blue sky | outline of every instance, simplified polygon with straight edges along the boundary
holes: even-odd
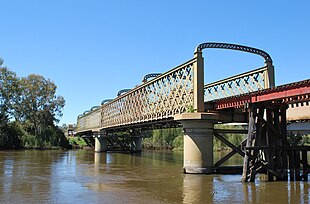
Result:
[[[263,49],[270,54],[274,62],[277,85],[293,82],[310,78],[310,11],[310,1],[306,0],[286,1],[271,1],[221,0],[215,1],[155,0],[151,1],[143,0],[83,0],[53,0],[48,1],[36,0],[1,0],[0,5],[0,57],[4,59],[4,65],[16,72],[18,76],[26,76],[32,73],[40,74],[52,80],[58,86],[57,94],[65,97],[66,103],[63,116],[59,124],[66,123],[76,123],[76,117],[93,106],[100,104],[103,99],[114,98],[119,90],[126,88],[132,88],[140,83],[145,74],[165,72],[182,63],[192,58],[195,47],[199,44],[205,42],[223,42],[240,44]],[[264,61],[260,56],[234,51],[210,49],[204,50],[205,64],[205,83],[211,82],[262,66]]]

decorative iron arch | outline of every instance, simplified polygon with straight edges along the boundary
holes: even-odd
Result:
[[[203,49],[208,48],[212,48],[227,49],[236,50],[240,51],[247,52],[259,55],[265,59],[265,62],[272,62],[272,60],[269,54],[266,52],[262,50],[255,48],[241,45],[225,43],[209,42],[205,43],[203,43],[197,46],[195,52],[201,52]]]
[[[83,115],[87,115],[86,114],[90,113],[90,110],[88,110],[84,112]]]
[[[113,100],[114,99],[105,99],[101,102],[101,106],[102,105],[109,102]]]
[[[117,96],[121,96],[120,95],[127,92],[131,90],[132,89],[124,89],[120,90],[117,94]]]
[[[142,81],[143,83],[148,82],[146,81],[150,78],[156,77],[162,74],[160,73],[150,73],[152,74],[148,74],[144,76]]]
[[[92,111],[99,108],[101,106],[94,106],[91,108],[91,112]]]

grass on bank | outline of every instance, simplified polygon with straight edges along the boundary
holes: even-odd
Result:
[[[86,142],[85,142],[83,138],[79,137],[67,137],[68,140],[70,145],[74,148],[81,148],[86,147],[88,146]]]

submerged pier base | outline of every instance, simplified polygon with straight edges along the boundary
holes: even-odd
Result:
[[[184,173],[203,174],[213,173],[213,140],[214,124],[214,120],[217,116],[216,114],[208,113],[185,113],[183,114],[176,115],[174,119],[179,122],[183,125],[184,137],[184,148],[183,155],[184,153],[183,167]]]
[[[100,135],[99,135],[95,137],[95,152],[106,152],[107,150],[107,139],[104,137]]]
[[[142,138],[140,137],[133,137],[130,143],[130,151],[133,152],[141,152],[142,150]]]

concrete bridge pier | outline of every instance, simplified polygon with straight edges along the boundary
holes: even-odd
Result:
[[[103,152],[107,151],[107,139],[104,137],[100,135],[99,135],[95,137],[95,152]]]
[[[142,150],[142,138],[140,137],[133,137],[130,144],[130,151],[133,152],[141,152]]]
[[[184,114],[175,115],[174,119],[181,123],[183,125],[184,137],[184,146],[183,155],[184,153],[183,167],[184,173],[202,174],[213,173],[213,146],[214,118],[217,117],[213,114],[205,113],[184,113]]]

